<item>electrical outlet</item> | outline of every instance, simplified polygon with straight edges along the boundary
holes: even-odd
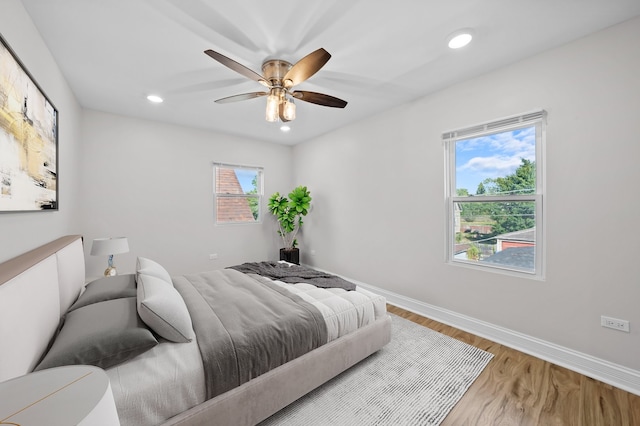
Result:
[[[218,259],[218,255],[216,254],[210,254],[209,257],[210,260],[214,260]]]
[[[601,325],[604,327],[610,328],[621,331],[629,333],[630,332],[629,321],[608,317],[603,315],[601,318]]]

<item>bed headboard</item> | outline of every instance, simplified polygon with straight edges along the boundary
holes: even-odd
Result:
[[[85,276],[84,252],[81,235],[69,235],[58,239],[0,264],[0,346],[0,382],[32,371],[43,354],[56,331],[60,318],[77,298],[84,284]]]

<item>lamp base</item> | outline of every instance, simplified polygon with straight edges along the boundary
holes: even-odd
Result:
[[[110,266],[105,270],[104,275],[105,277],[114,276],[118,275],[117,274],[117,271],[115,267],[114,266]]]

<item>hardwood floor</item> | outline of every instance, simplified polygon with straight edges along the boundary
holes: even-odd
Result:
[[[443,422],[442,426],[472,425],[477,426],[495,425],[508,426],[524,425],[565,426],[631,426],[640,425],[640,397],[529,355],[388,304],[388,311],[409,320],[494,354],[494,358]]]

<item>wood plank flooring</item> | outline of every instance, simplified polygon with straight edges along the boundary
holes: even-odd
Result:
[[[404,318],[492,353],[494,357],[457,405],[449,414],[441,426],[494,426],[542,425],[557,426],[640,426],[640,396],[635,395],[518,351],[388,304],[388,311]]]

